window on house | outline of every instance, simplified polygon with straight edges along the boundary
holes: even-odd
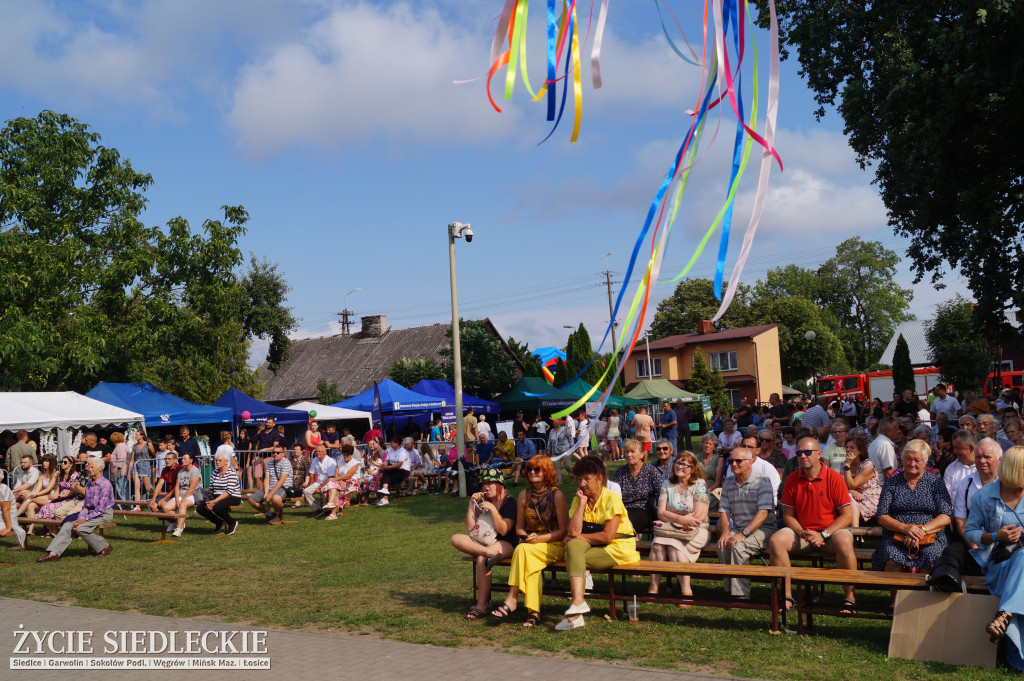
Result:
[[[712,370],[717,368],[720,371],[734,371],[738,369],[737,351],[731,351],[729,352],[713,353],[709,354],[709,365]]]
[[[636,360],[636,372],[638,378],[651,378],[652,374],[648,372],[648,360],[645,358]],[[652,358],[651,363],[653,370],[653,377],[660,377],[662,374],[660,358]]]
[[[733,407],[739,407],[740,403],[740,390],[732,389],[727,390],[730,401]]]

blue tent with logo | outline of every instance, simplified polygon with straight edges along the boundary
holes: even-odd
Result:
[[[449,406],[453,406],[455,402],[455,388],[445,380],[437,380],[423,379],[412,387],[413,391],[426,395],[438,397],[447,400]],[[463,397],[463,409],[472,407],[477,413],[498,414],[499,408],[498,403],[476,397],[464,392]]]
[[[400,431],[407,418],[412,418],[414,423],[422,429],[426,427],[428,418],[433,413],[439,413],[453,405],[449,400],[412,391],[389,379],[385,379],[376,384],[380,399],[380,409],[382,424],[385,434],[395,430]],[[369,412],[374,412],[374,386],[359,394],[330,406]]]
[[[309,422],[309,411],[272,406],[256,399],[232,387],[212,404],[217,407],[225,407],[231,409],[236,426],[263,423],[270,418],[275,419],[278,424],[295,424]],[[249,419],[243,419],[242,414],[249,411]]]
[[[147,382],[137,383],[122,383],[100,382],[85,395],[96,400],[136,412],[143,413],[147,427],[225,423],[232,423],[233,417],[231,409],[226,407],[201,405],[170,394]]]

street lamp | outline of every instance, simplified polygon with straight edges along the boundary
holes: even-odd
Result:
[[[456,447],[459,454],[458,463],[458,473],[459,493],[460,497],[466,497],[466,490],[465,471],[462,462],[462,454],[465,450],[465,438],[462,409],[463,404],[461,364],[460,331],[457,294],[455,243],[455,238],[465,238],[467,243],[471,242],[474,235],[469,224],[455,222],[448,224],[448,235],[452,313],[453,363],[454,388],[455,394],[456,436]]]
[[[816,375],[814,363],[814,342],[816,338],[816,334],[813,330],[809,330],[803,335],[810,345],[813,391],[814,397],[817,398],[817,388]]]

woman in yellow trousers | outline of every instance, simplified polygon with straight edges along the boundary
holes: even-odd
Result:
[[[507,620],[516,609],[518,595],[522,591],[529,616],[523,623],[524,627],[530,628],[540,623],[540,609],[542,589],[542,570],[563,557],[564,547],[563,540],[568,528],[568,511],[565,496],[557,487],[559,477],[549,456],[537,455],[528,460],[524,466],[529,487],[518,494],[517,534],[521,540],[513,553],[509,581],[509,594],[505,601],[491,612],[491,616],[499,620]]]

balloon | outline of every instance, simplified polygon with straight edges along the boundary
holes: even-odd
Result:
[[[309,414],[311,418],[315,418],[317,416],[317,412],[315,410],[311,410],[309,413]]]
[[[243,420],[249,420],[251,416],[251,413],[247,410],[242,412],[241,416],[242,416]]]

